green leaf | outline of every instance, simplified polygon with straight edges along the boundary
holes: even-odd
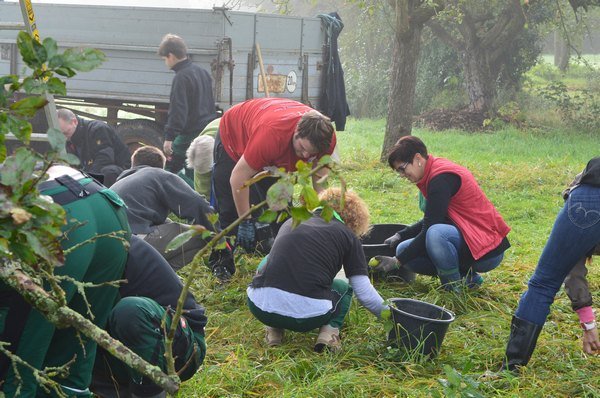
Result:
[[[33,40],[32,45],[33,43],[33,48],[35,52],[36,60],[36,65],[40,64],[39,65],[39,67],[42,68],[44,63],[48,60],[47,52],[44,46],[36,40]]]
[[[41,160],[40,156],[32,152],[28,148],[21,147],[16,150],[14,155],[7,158],[2,169],[0,169],[0,183],[10,186],[14,188],[18,184],[22,184],[29,179],[30,179],[37,161]]]
[[[19,31],[17,38],[17,44],[20,53],[23,60],[30,68],[35,69],[39,69],[42,65],[39,61],[37,57],[36,51],[33,44],[35,41],[32,36],[24,31]]]
[[[62,76],[69,77],[73,77],[76,73],[73,69],[65,67],[59,67],[54,70],[55,72],[56,73]]]
[[[63,66],[64,62],[64,58],[61,54],[57,54],[51,57],[49,55],[48,67],[53,70],[55,70],[58,68]]]
[[[48,103],[47,99],[41,96],[29,96],[18,101],[12,104],[10,108],[14,113],[20,116],[27,117],[33,117],[38,109],[42,108]]]
[[[302,173],[303,172],[309,172],[311,171],[311,167],[305,162],[301,160],[298,160],[295,165],[298,172]]]
[[[276,221],[277,223],[281,223],[286,220],[289,216],[289,214],[287,212],[283,211],[284,212],[280,212],[278,216]]]
[[[51,38],[45,38],[42,43],[42,44],[46,51],[47,56],[46,60],[51,60],[58,52],[58,46],[55,40]]]
[[[66,151],[64,152],[59,152],[58,160],[62,160],[73,166],[77,166],[81,163],[80,162],[79,158],[75,155],[70,153],[66,153]]]
[[[60,153],[65,152],[66,139],[65,135],[59,130],[55,128],[50,128],[47,132],[48,141],[52,149]]]
[[[212,225],[215,225],[218,221],[218,213],[211,213],[206,215],[209,221]]]
[[[9,248],[11,252],[13,252],[14,256],[15,256],[23,261],[28,264],[37,264],[37,259],[32,249],[26,244],[14,241],[9,242]]]
[[[277,219],[278,213],[274,211],[268,209],[262,213],[258,219],[258,221],[266,223],[271,223],[275,221]]]
[[[293,184],[288,181],[282,180],[280,179],[268,189],[267,194],[267,202],[270,209],[274,211],[280,211],[287,208],[289,203],[292,199],[294,188]]]
[[[63,67],[85,72],[92,70],[102,64],[105,59],[105,55],[100,50],[85,48],[74,48],[68,49],[63,53],[63,60],[64,58]]]
[[[306,185],[302,187],[302,189],[301,194],[304,199],[306,206],[309,210],[312,210],[320,205],[320,201],[318,197],[318,195],[316,191],[312,186]]]
[[[25,144],[28,144],[31,135],[32,129],[31,124],[25,120],[23,120],[7,115],[6,126],[8,128],[8,132],[11,133],[18,139]]]
[[[321,212],[321,219],[322,217],[325,221],[330,222],[333,217],[334,211],[332,207],[328,205],[327,205],[325,206],[324,206]]]
[[[312,213],[305,208],[307,207],[292,207],[291,210],[291,214],[294,221],[293,222],[293,228],[298,225],[302,222],[307,220],[311,218],[312,217]]]
[[[7,76],[0,76],[0,107],[7,107],[8,101],[12,99],[14,92],[18,90],[19,86],[18,80],[19,82],[18,76],[14,75],[9,75]]]
[[[186,231],[181,234],[180,234],[174,238],[168,243],[165,251],[168,252],[174,250],[178,248],[187,242],[193,237],[199,233],[195,230],[193,229],[189,229],[191,230]]]
[[[66,95],[66,86],[64,82],[58,78],[56,77],[51,77],[51,78],[47,80],[45,84],[46,84],[47,91],[52,94],[62,95]]]
[[[27,243],[28,243],[30,247],[36,255],[44,259],[53,266],[59,265],[62,263],[54,256],[53,256],[43,243],[42,243],[34,233],[30,231],[25,231],[23,232],[27,239]]]
[[[39,92],[40,82],[36,80],[31,77],[26,77],[22,82],[22,86],[21,86],[24,92],[28,93],[32,93],[36,91],[36,88]]]
[[[319,160],[317,165],[320,166],[329,164],[333,162],[331,156],[329,155],[323,155]]]

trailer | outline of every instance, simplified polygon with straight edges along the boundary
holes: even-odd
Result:
[[[67,96],[55,98],[57,106],[70,108],[79,115],[103,120],[116,127],[118,133],[126,144],[141,142],[160,146],[169,103],[170,86],[174,75],[157,54],[158,45],[165,34],[173,33],[183,37],[188,46],[190,59],[209,71],[212,75],[214,96],[217,108],[224,110],[242,101],[267,95],[294,99],[318,109],[326,49],[326,33],[319,18],[305,18],[236,11],[216,7],[210,10],[196,9],[52,4],[35,4],[36,23],[42,37],[53,37],[62,49],[75,47],[97,48],[105,53],[106,61],[94,71],[79,74],[67,80]],[[17,31],[0,29],[0,75],[17,74],[25,67],[17,51],[16,42]],[[0,1],[0,25],[22,20],[19,4]],[[34,132],[47,131],[41,117],[33,120]],[[101,107],[104,117],[84,110]],[[259,57],[263,60],[265,85],[261,76]]]

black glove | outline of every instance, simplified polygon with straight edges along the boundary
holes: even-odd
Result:
[[[259,222],[255,222],[255,229],[256,249],[261,253],[265,255],[269,253],[273,245],[274,241],[274,236],[273,231],[270,224]]]
[[[256,233],[255,222],[250,219],[242,221],[238,226],[238,229],[236,242],[236,246],[240,246],[247,252],[253,251],[256,245]]]
[[[270,224],[260,222],[249,219],[250,220],[245,220],[238,226],[237,241],[237,245],[243,248],[246,252],[250,253],[257,249],[261,252],[265,254],[269,253],[274,240],[273,233]]]
[[[384,240],[384,244],[388,245],[390,248],[395,249],[402,240],[400,233],[395,233],[394,235]]]

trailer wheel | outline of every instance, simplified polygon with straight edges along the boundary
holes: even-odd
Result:
[[[147,119],[132,119],[120,122],[116,129],[117,134],[122,141],[126,144],[130,151],[132,153],[141,146],[148,145],[157,147],[162,150],[163,142],[163,132],[161,127],[154,121]]]

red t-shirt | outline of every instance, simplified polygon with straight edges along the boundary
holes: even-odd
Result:
[[[220,137],[225,150],[232,159],[237,162],[243,154],[249,166],[255,170],[261,170],[265,167],[270,166],[282,167],[289,171],[296,171],[296,162],[301,159],[295,155],[292,141],[297,125],[302,115],[314,109],[308,106],[293,100],[278,98],[260,98],[246,101],[234,106],[226,112],[221,119],[219,127]],[[331,154],[336,144],[335,131],[330,148],[325,154]]]

